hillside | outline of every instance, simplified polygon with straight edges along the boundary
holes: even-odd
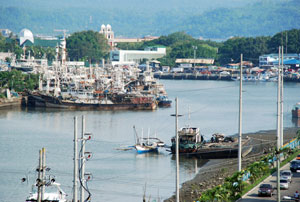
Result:
[[[102,24],[111,24],[114,31],[117,36],[131,37],[141,37],[147,35],[166,35],[178,31],[184,31],[195,37],[214,38],[227,38],[231,36],[247,36],[272,35],[277,32],[293,28],[300,28],[300,2],[296,0],[211,0],[209,2],[205,0],[122,0],[96,0],[92,1],[88,0],[73,0],[71,5],[68,0],[39,1],[38,0],[12,0],[1,2],[0,11],[0,28],[7,28],[17,33],[23,28],[27,28],[33,31],[34,34],[54,34],[53,29],[66,29],[72,32],[86,30],[99,30]]]

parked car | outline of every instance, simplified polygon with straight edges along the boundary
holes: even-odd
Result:
[[[274,190],[271,184],[261,184],[258,191],[258,196],[264,196],[262,195],[271,196],[273,195],[273,193]]]
[[[292,172],[289,170],[282,170],[280,173],[280,178],[288,180],[291,184],[292,181]]]
[[[290,163],[290,168],[291,172],[297,172],[297,170],[300,170],[300,161],[299,160],[295,160]]]
[[[280,181],[280,189],[288,189],[289,187],[289,181],[286,179],[281,178]]]

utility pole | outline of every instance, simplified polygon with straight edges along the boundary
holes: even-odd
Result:
[[[176,96],[175,101],[175,114],[171,114],[171,116],[175,116],[175,131],[176,147],[175,151],[176,159],[176,202],[179,202],[179,145],[178,128],[178,117],[183,116],[178,114],[178,99]]]
[[[85,142],[86,142],[84,137],[85,131],[85,117],[86,116],[82,115],[82,126],[81,143],[81,152],[80,156],[81,162],[81,173],[80,171],[81,178],[80,176],[81,180],[80,197],[80,202],[84,202],[84,187],[83,185],[85,182],[84,176],[85,172],[85,155],[84,157],[85,149]]]
[[[42,178],[41,180],[42,176],[42,171],[41,173],[42,167],[42,150],[39,150],[39,161],[38,176],[37,184],[38,188],[37,197],[37,202],[41,202],[42,191],[41,188]]]
[[[282,45],[281,52],[281,83],[280,88],[281,86],[280,91],[280,114],[281,120],[280,127],[281,125],[280,132],[280,136],[281,134],[280,141],[280,147],[282,147],[284,142],[283,135],[283,81],[284,83],[283,76],[284,64],[283,60],[284,48]]]
[[[278,78],[277,95],[277,150],[276,154],[277,153],[276,157],[277,161],[277,202],[280,202],[280,157],[279,153],[280,147],[280,125],[281,127],[280,120],[281,122],[280,115],[280,111],[281,113],[280,106],[280,91],[281,77],[280,68],[280,64],[281,56],[280,58],[281,50],[281,46],[279,46],[279,50],[278,65]]]
[[[288,37],[288,31],[286,31],[286,55],[287,53],[287,49]]]
[[[77,197],[78,195],[77,191],[78,191],[77,185],[78,173],[78,147],[77,128],[77,118],[75,115],[74,120],[74,170],[73,187],[73,202],[77,202],[78,201]]]
[[[238,152],[238,171],[240,172],[242,169],[242,81],[243,61],[243,54],[241,54],[240,69],[240,79],[239,96],[239,128],[238,145],[239,145]]]
[[[178,133],[178,99],[176,96],[176,109],[175,113],[176,113],[175,125],[176,129],[175,127],[176,137],[176,202],[179,202],[179,144],[178,140],[179,142]]]
[[[44,199],[45,187],[45,180],[46,164],[46,153],[45,148],[42,148],[42,188],[41,197],[41,201],[45,200]]]

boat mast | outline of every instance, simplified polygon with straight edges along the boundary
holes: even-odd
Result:
[[[241,54],[240,69],[240,79],[239,96],[239,129],[238,144],[239,146],[238,151],[238,171],[240,172],[242,169],[242,137],[242,72],[243,58],[243,54]]]

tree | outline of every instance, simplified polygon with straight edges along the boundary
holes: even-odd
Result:
[[[67,46],[68,56],[69,56],[71,60],[81,60],[85,61],[87,60],[93,63],[94,63],[98,61],[98,63],[101,59],[109,57],[108,56],[109,47],[106,39],[103,35],[93,31],[84,31],[80,32],[77,32],[71,35],[71,36],[67,38]]]
[[[226,64],[232,62],[239,62],[240,60],[240,54],[242,53],[244,57],[245,60],[253,61],[252,62],[257,65],[259,56],[265,54],[269,53],[268,43],[270,39],[270,37],[236,37],[229,39],[222,44],[224,45],[219,48],[219,59],[218,61],[222,64]]]

